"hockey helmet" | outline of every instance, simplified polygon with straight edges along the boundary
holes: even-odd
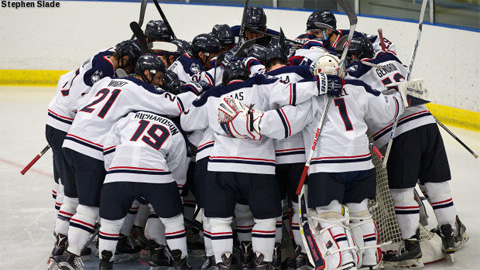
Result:
[[[255,57],[258,61],[259,59],[260,63],[264,64],[266,59],[267,48],[263,46],[258,44],[254,44],[248,49],[247,54],[248,57]]]
[[[216,38],[220,41],[221,46],[229,46],[234,45],[234,36],[230,27],[226,24],[217,24],[213,27],[211,35]]]
[[[180,93],[181,92],[181,88],[183,84],[178,78],[177,74],[172,71],[168,71],[164,74],[163,79],[163,89],[166,91],[176,95]]]
[[[284,63],[288,62],[288,59],[287,52],[285,52],[285,50],[278,46],[272,46],[267,49],[266,56],[265,65],[268,66],[268,65],[272,60],[279,59],[283,61]]]
[[[140,56],[135,67],[135,73],[143,76],[145,70],[149,70],[152,74],[156,74],[158,72],[166,73],[165,63],[158,57],[152,54],[145,54],[141,56]]]
[[[178,46],[177,52],[174,53],[177,54],[177,57],[181,55],[186,53],[190,53],[191,51],[191,44],[188,42],[184,40],[178,39],[174,39],[170,42]]]
[[[267,18],[265,13],[262,7],[248,7],[248,8],[246,12],[245,27],[253,29],[259,31],[264,31],[266,28]]]
[[[141,52],[141,50],[137,42],[133,40],[127,40],[119,43],[115,46],[115,50],[120,58],[123,58],[123,56],[128,55],[129,57],[129,61],[132,65],[136,64],[140,56]]]
[[[170,31],[166,24],[161,20],[152,20],[147,23],[145,30],[145,35],[149,42],[156,41],[169,41],[173,38]]]
[[[231,81],[235,79],[240,79],[244,80],[248,78],[249,77],[249,73],[244,63],[240,60],[236,60],[229,63],[227,65],[224,70],[222,81],[223,84],[226,85]]]
[[[336,23],[336,19],[334,15],[331,11],[327,10],[316,10],[308,17],[306,25],[307,29],[307,31],[314,29],[330,29],[337,32],[336,27],[337,27]]]
[[[354,55],[355,56],[359,59],[368,58],[373,58],[374,56],[374,50],[372,42],[366,37],[364,36],[353,37],[352,39],[349,46],[347,55],[350,56]]]
[[[333,75],[336,75],[340,61],[338,57],[335,55],[328,53],[326,53],[323,55],[316,61],[314,69],[314,75],[321,73]]]
[[[199,52],[210,53],[216,53],[220,52],[221,47],[218,39],[209,34],[201,34],[196,36],[193,40],[191,45],[192,49],[192,54],[196,56]]]

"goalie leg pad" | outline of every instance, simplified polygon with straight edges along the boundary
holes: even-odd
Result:
[[[394,203],[395,213],[397,217],[399,225],[400,230],[402,234],[402,239],[408,239],[415,235],[417,228],[419,224],[420,216],[420,209],[418,203],[415,201],[413,188],[408,188],[404,189],[391,189],[392,199],[393,197]]]
[[[311,211],[314,215],[308,214],[310,215],[309,224],[311,219],[312,221],[311,227],[315,236],[315,239],[325,259],[326,263],[327,269],[337,269],[343,266],[352,264],[357,265],[358,261],[357,247],[355,245],[351,231],[344,223],[346,220],[342,214],[342,206],[338,201],[334,200],[328,206],[320,207],[316,207],[315,211]]]
[[[457,213],[454,205],[450,188],[448,182],[439,182],[438,183],[430,182],[425,183],[425,187],[430,200],[431,205],[433,209],[439,225],[450,224],[453,228],[457,228],[455,227]]]
[[[359,254],[361,258],[361,266],[371,266],[373,267],[379,264],[381,259],[381,252],[378,241],[379,237],[378,231],[375,223],[372,218],[372,216],[368,209],[368,200],[366,199],[359,203],[351,203],[347,204],[348,208],[350,211],[350,226],[355,242],[359,249]]]

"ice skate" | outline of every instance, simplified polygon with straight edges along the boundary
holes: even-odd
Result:
[[[113,270],[113,260],[111,260],[113,256],[112,252],[107,250],[103,250],[101,254],[101,259],[99,265],[99,270]]]
[[[282,263],[281,252],[281,247],[279,243],[276,243],[274,248],[272,261],[271,265],[271,269],[276,270],[281,270]]]
[[[119,263],[124,262],[131,261],[139,258],[141,249],[139,246],[135,246],[133,242],[131,237],[120,234],[119,241],[118,240],[115,256],[115,263]]]
[[[308,257],[306,254],[301,252],[301,248],[300,246],[296,246],[295,251],[295,260],[294,262],[295,264],[293,269],[298,270],[308,270],[313,269],[309,262]]]
[[[193,268],[188,264],[187,260],[188,256],[186,256],[182,258],[182,254],[181,250],[177,249],[175,249],[171,251],[171,252],[173,259],[173,263],[175,267],[175,270],[190,270]]]
[[[167,247],[163,246],[158,246],[160,247],[155,248],[150,257],[149,264],[150,266],[155,267],[165,266],[169,267],[173,266],[173,259],[171,256],[170,252]]]
[[[158,247],[158,245],[155,241],[147,239],[145,236],[144,232],[144,228],[139,226],[133,225],[132,229],[131,230],[131,236],[133,241],[136,246],[139,246],[150,254],[154,251],[154,249]]]
[[[257,270],[272,270],[273,268],[270,262],[265,262],[264,260],[264,256],[263,254],[259,252],[255,252],[255,256],[254,260],[255,268]]]
[[[419,235],[419,230],[417,230],[417,234],[408,239],[403,240],[403,244],[397,252],[395,253],[386,254],[383,258],[383,265],[387,268],[411,268],[418,267],[423,265],[420,261],[422,254],[420,246]]]
[[[469,236],[466,233],[466,229],[465,225],[461,222],[458,216],[456,216],[456,221],[455,225],[456,229],[456,232],[454,236],[455,240],[455,247],[457,250],[461,247],[469,240]]]
[[[202,265],[200,269],[201,270],[206,270],[215,265],[215,258],[214,256],[211,256],[207,257],[205,261]]]
[[[83,262],[80,257],[68,251],[65,251],[61,258],[57,268],[55,269],[66,270],[84,270],[84,266]]]
[[[226,253],[221,255],[222,262],[214,265],[209,268],[208,270],[219,270],[234,269],[233,264],[232,266],[233,254],[231,253]]]
[[[67,247],[68,240],[66,235],[61,234],[57,234],[55,235],[56,239],[55,244],[54,243],[54,248],[47,262],[48,266],[47,269],[49,270],[53,270],[55,269],[55,265],[57,265],[59,260],[63,254]]]
[[[244,241],[240,243],[240,262],[239,269],[243,270],[247,270],[252,268],[254,267],[253,256],[252,244],[251,241]]]

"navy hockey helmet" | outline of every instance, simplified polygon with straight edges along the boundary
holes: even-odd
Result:
[[[222,84],[226,85],[231,81],[235,79],[240,79],[244,80],[249,78],[249,72],[246,67],[242,60],[237,60],[229,63],[225,67],[222,79]]]
[[[138,44],[135,40],[127,40],[119,43],[115,46],[115,50],[117,53],[120,59],[124,57],[122,56],[128,55],[129,57],[129,62],[133,65],[135,65],[138,60],[140,56],[141,52],[140,46]]]
[[[221,46],[229,46],[234,45],[234,36],[230,27],[226,24],[216,24],[212,29],[211,35],[218,39],[220,42]]]
[[[170,30],[162,20],[152,20],[147,23],[145,30],[145,35],[149,42],[156,41],[171,41],[172,37]]]
[[[166,91],[176,95],[180,93],[181,92],[181,88],[183,84],[178,78],[177,74],[172,71],[168,71],[164,74],[163,79],[163,89]]]
[[[193,40],[191,45],[192,47],[192,54],[196,56],[199,52],[210,53],[216,53],[220,52],[221,47],[218,39],[209,34],[201,34],[196,36]]]
[[[179,56],[186,53],[190,53],[191,51],[191,44],[188,42],[184,40],[178,39],[174,39],[170,42],[172,43],[176,45],[177,45],[178,49],[176,53]]]
[[[247,54],[248,57],[254,57],[258,60],[263,64],[265,63],[266,59],[267,48],[263,46],[258,44],[254,44],[248,49]]]
[[[149,70],[151,73],[156,74],[156,72],[160,72],[164,73],[166,72],[166,68],[164,62],[158,57],[152,54],[145,54],[141,56],[140,56],[135,67],[135,73],[143,76],[145,70]]]
[[[266,27],[267,19],[266,15],[262,7],[248,7],[246,13],[245,26],[252,29],[259,31],[265,31]]]
[[[353,37],[352,39],[349,46],[347,55],[350,56],[354,55],[355,56],[359,59],[368,58],[373,58],[374,56],[374,50],[372,42],[366,37],[364,36]]]
[[[337,26],[336,23],[336,19],[334,15],[331,11],[327,10],[316,10],[309,16],[306,23],[307,31],[309,30],[316,29],[330,29],[336,31]]]
[[[265,66],[269,66],[267,65],[273,60],[278,59],[285,63],[289,61],[288,60],[287,52],[285,52],[285,50],[278,46],[273,46],[269,48],[268,48],[266,53],[266,57]]]

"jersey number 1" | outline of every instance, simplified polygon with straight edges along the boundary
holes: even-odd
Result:
[[[341,117],[345,125],[346,131],[354,130],[351,122],[348,116],[346,106],[344,99],[345,98],[340,98],[338,99],[334,99],[335,106],[337,106],[339,110]]]
[[[98,114],[98,117],[103,118],[104,118],[107,113],[117,98],[121,91],[120,89],[116,89],[110,92],[110,89],[106,88],[104,88],[97,92],[98,93],[94,96],[98,98],[80,110],[84,112],[91,113],[95,110],[94,106],[101,102],[111,93],[110,97],[106,102]]]

